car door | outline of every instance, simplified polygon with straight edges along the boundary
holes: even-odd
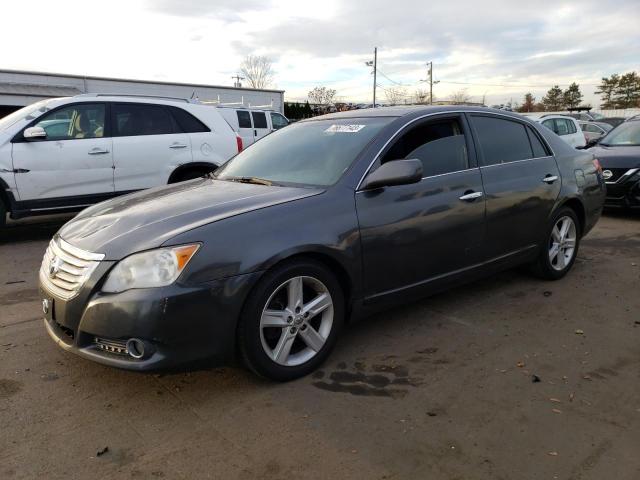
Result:
[[[271,132],[267,122],[266,113],[261,111],[252,111],[251,114],[253,123],[254,133],[254,140],[256,141],[262,138]]]
[[[236,113],[238,121],[238,133],[242,139],[243,145],[245,148],[255,142],[255,138],[252,121],[250,112],[246,110],[237,110]]]
[[[561,178],[555,159],[536,131],[530,126],[514,118],[482,114],[471,114],[470,117],[479,158],[486,200],[486,215],[487,229],[485,245],[485,257],[489,259],[525,251],[534,247],[547,226],[547,221],[561,189]]]
[[[111,108],[112,118],[114,167],[114,180],[116,193],[138,190],[166,184],[171,173],[180,165],[192,161],[191,141],[188,134],[181,131],[165,105],[141,103],[113,103]]]
[[[12,157],[18,193],[21,201],[51,199],[66,197],[58,202],[57,206],[78,206],[92,203],[96,200],[88,197],[112,196],[114,190],[113,177],[112,141],[106,121],[107,117],[107,107],[105,103],[76,103],[64,106],[47,113],[29,125],[43,128],[47,134],[46,138],[26,140],[21,133],[14,138],[12,146]]]
[[[382,154],[370,172],[383,163],[400,159],[417,158],[423,162],[423,178],[419,183],[356,192],[356,204],[361,238],[365,294],[370,300],[408,287],[429,285],[433,281],[475,264],[479,261],[485,228],[484,221],[485,211],[481,177],[466,121],[462,115],[450,114],[419,121],[405,128]]]

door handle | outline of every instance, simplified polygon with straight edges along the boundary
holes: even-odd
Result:
[[[483,192],[468,192],[470,193],[466,193],[460,197],[459,198],[461,201],[470,202],[474,201],[475,199],[480,198],[483,196]]]
[[[97,147],[95,147],[88,152],[89,155],[93,155],[108,154],[110,150]]]
[[[170,145],[169,148],[174,149],[188,148],[186,144],[178,143],[177,142]]]
[[[257,136],[257,130],[254,130],[254,136]]]
[[[544,182],[548,184],[551,184],[558,180],[559,177],[557,176],[551,175],[547,175],[541,180]]]

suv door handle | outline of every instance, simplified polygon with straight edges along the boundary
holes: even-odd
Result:
[[[94,148],[92,148],[88,153],[89,155],[93,155],[108,154],[110,150],[97,147]]]
[[[557,176],[551,175],[547,175],[541,180],[544,182],[548,184],[551,184],[558,180],[559,177]]]
[[[475,201],[474,200],[482,197],[483,196],[483,192],[475,192],[471,191],[469,192],[465,192],[465,194],[458,198],[462,201],[469,202]]]
[[[174,149],[176,149],[187,148],[187,145],[182,143],[175,142],[169,146],[169,148]]]

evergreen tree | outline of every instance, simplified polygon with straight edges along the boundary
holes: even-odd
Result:
[[[557,111],[562,109],[564,105],[563,91],[557,84],[548,91],[545,97],[543,97],[542,102],[544,106],[546,111]]]
[[[583,96],[577,83],[573,82],[563,93],[563,103],[566,108],[574,108],[579,106],[582,100]]]
[[[622,75],[614,91],[615,99],[615,107],[624,109],[629,108],[634,108],[640,106],[640,75],[639,77],[635,71]]]
[[[618,74],[614,74],[609,77],[602,77],[601,84],[597,88],[599,89],[594,92],[600,95],[602,100],[601,107],[603,109],[611,109],[615,108],[615,101],[614,94],[617,88],[620,81],[620,77]]]

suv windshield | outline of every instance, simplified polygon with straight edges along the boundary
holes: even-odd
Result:
[[[334,184],[351,165],[355,158],[383,127],[394,119],[389,117],[355,118],[323,120],[298,123],[273,133],[257,142],[231,160],[217,172],[216,178],[226,180],[249,178],[266,180],[276,183],[327,186]]]
[[[47,105],[51,100],[43,100],[18,110],[0,119],[0,132],[15,124],[17,122],[26,119],[31,120],[40,116],[40,115],[48,110]]]
[[[640,121],[624,122],[611,131],[604,137],[600,143],[600,145],[609,146],[640,146]]]

